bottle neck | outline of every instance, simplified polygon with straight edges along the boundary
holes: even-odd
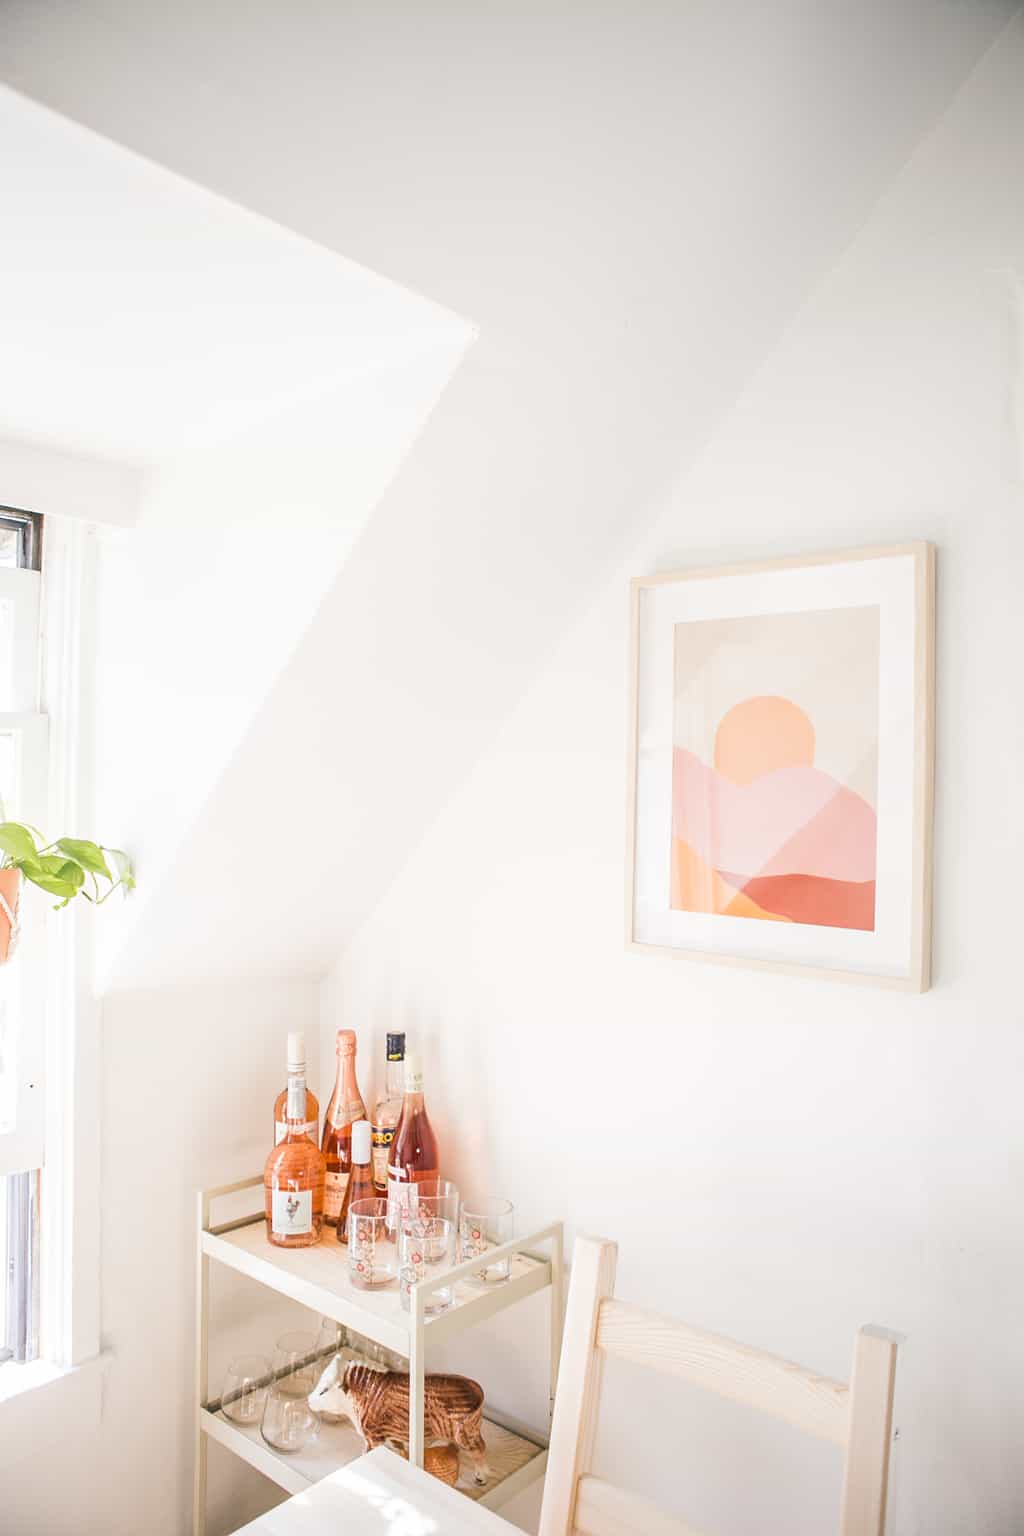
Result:
[[[332,1097],[331,1114],[332,1122],[336,1125],[347,1124],[352,1118],[358,1118],[362,1112],[362,1104],[355,1073],[355,1054],[351,1053],[338,1057],[335,1089]]]
[[[288,1077],[285,1119],[289,1126],[305,1127],[306,1118],[306,1105],[307,1093],[304,1067],[301,1071],[290,1069]]]
[[[403,1097],[403,1114],[410,1116],[424,1112],[424,1096],[422,1091],[406,1091]]]
[[[395,1061],[389,1059],[386,1064],[385,1085],[385,1097],[390,1100],[402,1098],[404,1086],[404,1059]]]

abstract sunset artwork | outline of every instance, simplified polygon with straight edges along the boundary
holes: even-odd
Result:
[[[627,943],[630,947],[917,990],[929,986],[933,739],[935,550],[930,544],[916,543],[636,577],[632,584],[632,651],[626,878]]]
[[[872,931],[875,924],[877,820],[879,610],[877,606],[677,624],[675,630],[670,885],[670,908],[763,921],[795,923]]]

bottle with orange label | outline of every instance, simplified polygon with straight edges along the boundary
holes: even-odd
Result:
[[[357,1083],[355,1066],[356,1038],[354,1031],[340,1028],[336,1035],[337,1068],[335,1085],[325,1114],[321,1146],[326,1162],[326,1174],[324,1204],[324,1222],[337,1227],[352,1167],[352,1123],[367,1119],[364,1102]]]

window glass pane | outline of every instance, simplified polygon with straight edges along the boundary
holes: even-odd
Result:
[[[39,1275],[38,1252],[39,1186],[38,1171],[0,1176],[0,1305],[0,1361],[24,1362],[36,1358],[38,1351],[38,1289]]]
[[[19,561],[20,535],[18,529],[0,525],[0,568],[17,568]]]
[[[14,707],[13,691],[14,685],[14,606],[11,601],[0,598],[0,711],[11,711]]]
[[[12,1351],[7,1344],[6,1333],[8,1264],[7,1263],[7,1188],[8,1180],[6,1176],[0,1175],[0,1363],[10,1358]]]
[[[14,1129],[16,1104],[15,1049],[15,1022],[17,1015],[18,965],[9,963],[0,967],[0,1134]],[[0,731],[0,805],[6,818],[16,815],[17,795],[17,739],[11,731]]]

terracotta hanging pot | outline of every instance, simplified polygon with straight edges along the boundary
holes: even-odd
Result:
[[[16,945],[18,930],[18,910],[21,888],[21,870],[14,868],[0,869],[0,965],[4,964],[13,954]]]

